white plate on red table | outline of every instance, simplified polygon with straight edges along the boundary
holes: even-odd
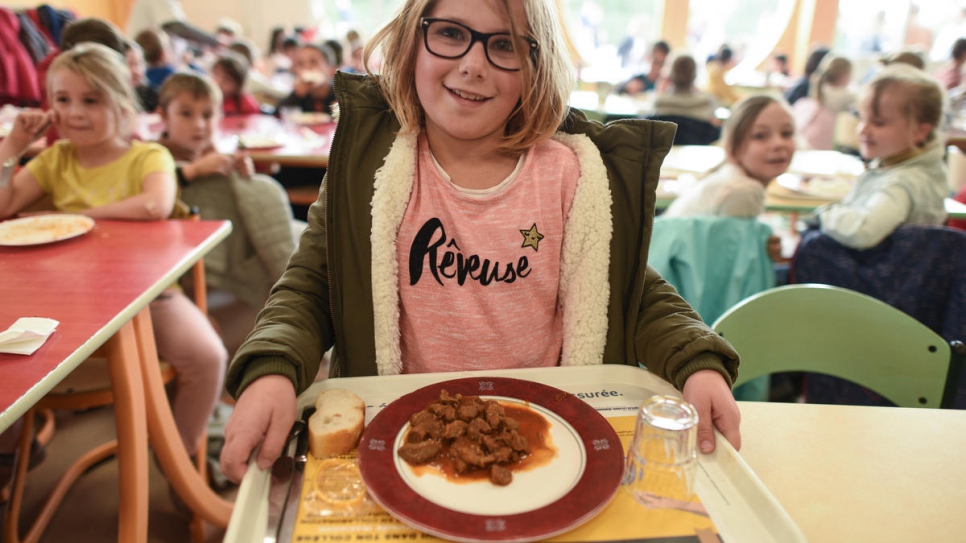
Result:
[[[323,112],[298,112],[293,114],[290,118],[294,123],[301,125],[314,125],[327,124],[332,122],[332,116]]]
[[[239,149],[258,150],[265,150],[279,148],[284,146],[285,142],[281,136],[273,135],[246,134],[239,136],[238,145]]]
[[[852,181],[840,178],[816,177],[809,177],[787,173],[780,175],[775,182],[780,186],[806,198],[816,198],[834,200],[839,200],[849,193],[853,185]]]
[[[17,219],[0,222],[0,246],[26,246],[46,244],[73,238],[89,232],[95,225],[94,220],[84,215],[68,214],[48,214]]]
[[[391,515],[415,529],[443,538],[458,541],[519,542],[543,539],[568,531],[591,519],[607,505],[618,490],[623,469],[623,452],[618,436],[610,424],[593,408],[572,394],[538,383],[511,378],[485,377],[458,379],[430,385],[399,398],[377,414],[366,429],[359,444],[359,466],[370,496]],[[556,453],[548,463],[526,471],[513,470],[513,480],[508,486],[498,486],[485,479],[456,482],[425,466],[413,467],[399,457],[397,452],[408,431],[410,417],[438,398],[443,388],[449,393],[495,400],[505,404],[521,404],[542,415],[550,425],[549,434]]]

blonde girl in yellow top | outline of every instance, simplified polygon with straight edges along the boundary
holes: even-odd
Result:
[[[0,143],[0,218],[10,217],[49,194],[58,211],[83,214],[98,219],[161,220],[170,216],[176,201],[175,163],[169,152],[158,144],[130,140],[131,127],[137,114],[136,97],[131,86],[125,59],[118,53],[100,44],[85,43],[63,53],[54,60],[48,73],[49,111],[25,111],[19,114],[10,135]],[[219,337],[203,314],[179,289],[167,290],[149,305],[159,354],[178,370],[177,387],[172,406],[175,420],[185,446],[189,452],[196,450],[221,390],[228,355]],[[18,159],[31,143],[42,135],[52,124],[63,138],[31,160],[14,176],[10,175]]]

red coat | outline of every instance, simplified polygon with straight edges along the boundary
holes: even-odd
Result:
[[[225,117],[241,115],[261,114],[260,105],[252,94],[242,94],[230,97],[226,96],[223,100],[223,113]]]
[[[38,84],[37,75],[33,61],[28,52],[19,39],[20,27],[20,22],[15,12],[7,8],[0,7],[0,103],[11,103],[24,106],[36,106],[40,104],[41,96]]]

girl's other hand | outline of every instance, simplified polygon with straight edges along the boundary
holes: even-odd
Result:
[[[220,455],[220,467],[227,478],[236,483],[240,482],[245,473],[253,451],[261,445],[255,461],[261,469],[268,469],[280,455],[297,414],[296,396],[293,384],[288,378],[278,375],[266,375],[255,380],[242,392],[225,427],[225,442]]]
[[[233,158],[235,170],[244,178],[249,178],[255,173],[253,161],[250,156],[245,153],[236,153]]]
[[[209,175],[217,174],[228,175],[235,168],[234,160],[231,156],[222,154],[217,152],[211,152],[192,162],[184,169],[186,175],[190,180]]]
[[[785,262],[787,259],[783,258],[782,253],[781,239],[775,235],[770,235],[766,243],[766,249],[770,259],[774,262],[779,263]]]
[[[11,132],[3,141],[15,156],[19,156],[27,150],[32,143],[44,135],[54,121],[54,111],[45,111],[34,109],[20,111],[15,119]]]
[[[714,427],[718,429],[738,451],[741,447],[740,424],[740,413],[734,397],[723,376],[715,370],[699,370],[687,378],[683,391],[684,399],[693,405],[697,411],[699,416],[697,439],[700,451],[705,455],[713,452],[715,445]]]

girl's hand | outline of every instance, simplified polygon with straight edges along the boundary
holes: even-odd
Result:
[[[235,153],[233,158],[234,166],[239,175],[245,178],[249,178],[255,173],[253,161],[250,156],[245,153]]]
[[[697,437],[699,448],[703,454],[712,453],[715,447],[715,426],[736,449],[740,449],[741,443],[740,428],[740,412],[731,391],[722,375],[715,370],[700,370],[687,377],[683,391],[684,399],[693,405],[697,411],[699,419]]]
[[[766,243],[766,249],[770,259],[774,262],[779,263],[787,261],[782,256],[781,239],[775,235],[770,235]]]
[[[191,180],[208,175],[218,174],[227,175],[235,168],[234,159],[230,156],[215,152],[211,152],[192,162],[183,168],[186,177]]]
[[[225,476],[233,482],[240,482],[247,469],[248,463],[255,449],[259,448],[258,455],[254,458],[261,469],[268,469],[281,454],[297,414],[296,396],[293,384],[288,378],[278,375],[265,375],[252,382],[242,393],[236,403],[225,428],[225,442],[220,455],[220,466]]]
[[[293,92],[297,97],[303,98],[309,94],[313,89],[313,85],[310,83],[300,78],[297,78],[293,85]]]
[[[54,111],[44,111],[33,109],[20,111],[15,120],[10,134],[5,138],[3,143],[11,154],[11,156],[18,156],[24,153],[32,143],[44,135],[54,120]]]

